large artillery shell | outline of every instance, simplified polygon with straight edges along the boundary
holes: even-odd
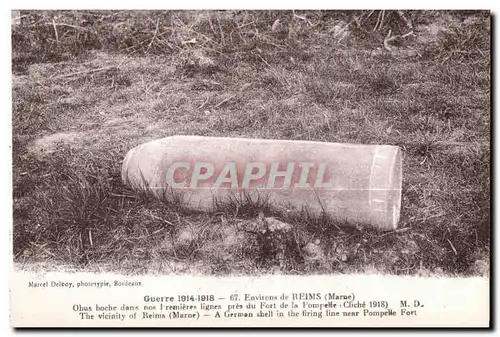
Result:
[[[173,136],[145,143],[130,150],[123,161],[122,178],[125,183],[133,187],[147,190],[161,198],[180,200],[188,207],[196,210],[209,211],[217,204],[248,197],[266,201],[273,208],[285,211],[307,210],[310,215],[327,216],[353,225],[364,224],[384,229],[396,229],[399,218],[401,203],[402,169],[400,147],[385,145],[364,145],[303,141],[205,137],[193,136]]]

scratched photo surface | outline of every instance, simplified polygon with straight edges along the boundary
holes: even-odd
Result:
[[[490,276],[490,155],[491,126],[490,85],[490,11],[320,10],[123,11],[111,10],[12,11],[12,65],[13,257],[16,267],[27,270],[104,271],[128,275],[147,274],[255,275],[366,274],[432,276]]]

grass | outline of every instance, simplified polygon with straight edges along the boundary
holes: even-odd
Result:
[[[166,273],[239,274],[382,273],[404,275],[485,275],[489,274],[490,240],[490,13],[478,11],[404,11],[404,17],[411,21],[413,34],[402,38],[410,30],[404,18],[394,11],[367,11],[21,11],[21,23],[12,26],[13,118],[13,221],[14,260],[21,266],[43,265],[127,273]],[[350,143],[371,143],[399,145],[404,152],[402,213],[398,230],[387,233],[347,226],[324,217],[316,220],[307,214],[276,214],[265,200],[246,198],[215,203],[214,212],[198,213],[187,210],[178,198],[166,203],[122,185],[120,174],[121,162],[129,149],[142,142],[176,134],[310,140]],[[266,217],[274,217],[290,225],[283,230],[273,230]]]

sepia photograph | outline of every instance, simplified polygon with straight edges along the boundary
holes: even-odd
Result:
[[[465,277],[490,275],[490,167],[491,107],[490,12],[455,10],[310,10],[198,10],[100,10],[12,10],[12,62],[13,256],[16,267],[26,270],[104,271],[128,275],[155,274],[249,275],[373,274]]]

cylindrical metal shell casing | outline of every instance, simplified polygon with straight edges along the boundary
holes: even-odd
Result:
[[[146,189],[160,198],[182,199],[186,206],[195,210],[208,211],[213,210],[214,204],[245,197],[267,201],[272,208],[285,211],[306,210],[312,215],[323,215],[351,224],[369,225],[386,230],[395,229],[399,220],[402,183],[402,163],[400,150],[398,146],[345,144],[310,141],[277,140],[191,136],[172,136],[145,143],[130,150],[123,161],[122,174],[124,183],[135,188]]]

